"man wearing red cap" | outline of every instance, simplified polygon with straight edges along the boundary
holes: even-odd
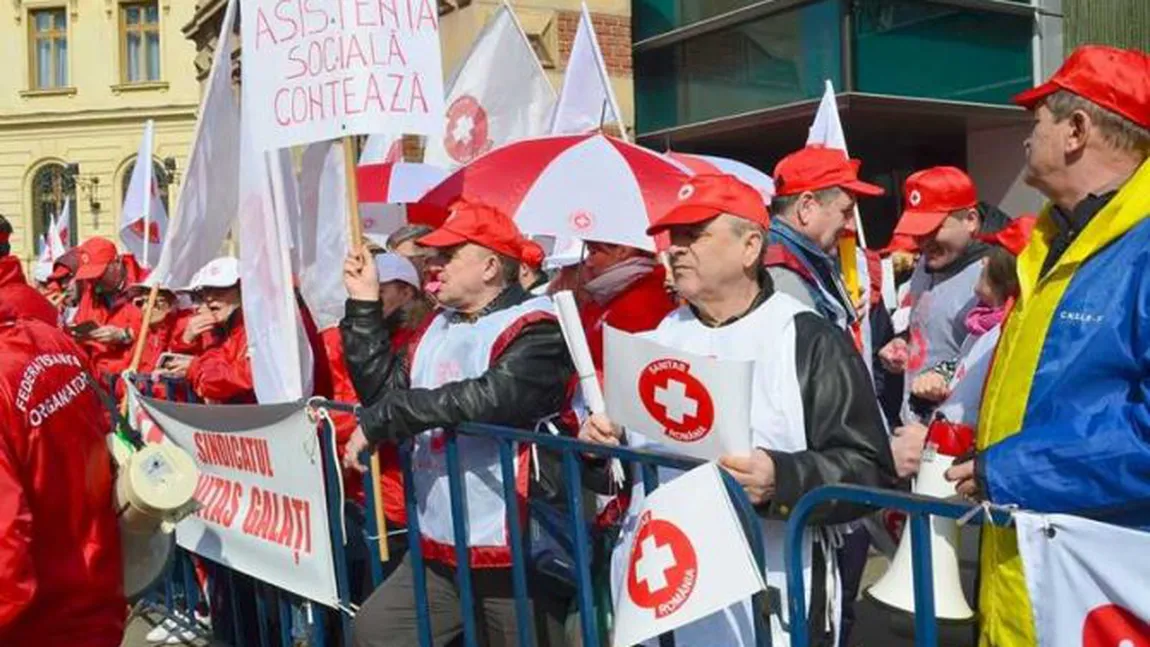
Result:
[[[126,612],[122,591],[121,546],[113,502],[113,474],[106,444],[107,414],[88,377],[88,363],[79,347],[57,326],[55,310],[29,286],[19,292],[0,278],[0,645],[118,647],[122,638]],[[0,267],[8,267],[10,256],[2,255]]]
[[[81,345],[89,354],[93,369],[100,376],[115,375],[128,368],[132,351],[132,341],[138,332],[143,314],[132,303],[125,291],[138,277],[131,276],[134,266],[125,262],[112,241],[94,236],[77,247],[79,263],[73,280],[79,284],[80,302],[72,323],[74,334]]]
[[[530,429],[560,411],[573,370],[559,326],[547,297],[532,297],[519,285],[519,265],[525,258],[525,240],[509,217],[485,205],[458,203],[442,227],[418,240],[419,245],[438,251],[427,267],[439,277],[436,297],[441,307],[404,350],[393,351],[379,305],[379,287],[374,268],[364,250],[349,256],[344,269],[349,297],[341,327],[349,372],[363,405],[358,412],[360,427],[345,446],[345,465],[359,465],[359,455],[369,444],[413,441],[414,495],[420,503],[418,511],[434,645],[446,645],[462,631],[459,592],[454,579],[455,547],[445,458],[446,430],[472,421]],[[498,447],[493,440],[461,435],[458,440],[466,496],[469,559],[473,572],[482,643],[492,645],[517,645],[514,601],[510,594],[510,553]],[[360,646],[417,646],[412,567],[406,557],[391,577],[362,605],[356,619],[355,643]],[[529,577],[537,645],[561,645],[567,594],[532,568]],[[553,458],[541,451],[534,467],[530,452],[521,452],[519,470],[539,469],[542,479],[523,479],[517,486],[522,497],[555,501],[561,484]]]
[[[889,488],[896,480],[887,437],[864,363],[843,332],[792,297],[775,291],[761,263],[769,216],[758,191],[729,175],[696,175],[680,190],[680,203],[652,225],[648,233],[670,233],[670,262],[676,290],[689,304],[669,314],[656,330],[644,336],[664,346],[730,361],[754,361],[751,424],[755,447],[750,456],[724,456],[719,463],[739,482],[762,515],[765,542],[778,547],[783,541],[786,518],[802,494],[829,483],[848,483]],[[803,539],[810,560],[802,565],[809,604],[812,644],[833,644],[839,620],[834,596],[837,589],[834,549],[818,541],[819,525],[845,523],[866,513],[840,504],[819,510]],[[753,645],[751,609],[747,601],[675,631],[677,646]],[[787,585],[782,560],[768,560],[765,575],[769,587],[780,592],[762,613],[769,616],[773,644],[788,644]],[[659,449],[658,441],[616,426],[604,416],[594,415],[582,426],[582,439],[615,445],[624,438],[630,446]],[[634,530],[625,531],[613,558],[612,579],[616,591],[623,585]],[[637,479],[628,516],[633,523],[643,503],[642,479]],[[727,550],[722,546],[705,546],[699,550]]]
[[[1017,262],[1021,296],[1004,325],[982,398],[975,458],[947,471],[959,494],[1041,513],[1070,513],[1130,527],[1150,528],[1150,389],[1150,273],[1150,56],[1145,52],[1086,45],[1075,50],[1049,81],[1016,97],[1016,102],[1034,112],[1034,129],[1026,144],[1026,181],[1050,198]],[[984,527],[981,549],[980,610],[981,644],[1009,647],[1036,645],[1035,627],[1014,530]]]
[[[27,283],[22,266],[18,258],[10,255],[10,237],[13,229],[6,218],[0,215],[0,302],[8,303],[12,307],[17,309],[25,316],[39,320],[54,326],[58,323],[59,313],[45,297]]]
[[[922,254],[911,278],[907,299],[910,307],[907,339],[897,338],[886,345],[878,355],[887,370],[904,374],[904,396],[901,418],[904,423],[928,420],[930,405],[912,398],[911,385],[921,372],[957,356],[966,337],[965,317],[976,304],[974,288],[981,272],[981,260],[988,252],[988,246],[977,239],[980,226],[977,192],[974,183],[966,173],[954,167],[942,166],[916,172],[906,179],[904,190],[905,207],[894,234],[913,237]]]

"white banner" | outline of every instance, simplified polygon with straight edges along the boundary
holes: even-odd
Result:
[[[646,497],[631,547],[626,579],[616,602],[613,647],[628,647],[683,626],[751,597],[766,587],[716,465],[709,463],[689,471]]]
[[[1150,563],[1144,557],[1150,553],[1150,533],[1067,515],[1043,515],[1017,512],[1014,517],[1018,535],[1018,542],[1035,619],[1039,647],[1145,647],[1150,644]]]
[[[548,134],[556,97],[553,89],[514,13],[506,3],[492,15],[448,85],[446,120],[427,141],[424,162],[442,168],[456,168],[493,149],[521,139]]]
[[[382,1],[348,0],[309,0],[305,3],[280,0],[245,0],[242,24],[244,112],[250,112],[256,129],[253,142],[263,150],[380,131],[382,123],[390,133],[428,134],[441,132],[443,120],[443,89],[437,6],[432,0]]]
[[[47,241],[53,263],[67,252],[70,247],[70,227],[71,205],[70,198],[66,198],[63,207],[54,217],[51,222],[47,236]]]
[[[320,331],[336,326],[343,317],[347,293],[343,281],[343,265],[348,249],[347,187],[341,142],[320,142],[311,145],[304,151],[299,184],[301,215],[293,244],[295,254],[299,260],[299,281],[300,291]]]
[[[604,339],[606,410],[613,421],[662,444],[671,451],[706,460],[714,460],[725,454],[749,455],[751,447],[750,410],[753,362],[724,361],[695,355],[663,346],[638,335],[632,335],[607,326]]]
[[[201,556],[295,594],[332,607],[339,606],[324,480],[324,469],[316,427],[301,403],[266,406],[215,406],[179,404],[139,398],[142,409],[163,432],[166,439],[190,453],[201,473],[194,496],[203,507],[176,527],[178,545]],[[154,443],[156,430],[148,423],[142,433]],[[141,422],[139,412],[132,417]]]
[[[174,288],[187,286],[196,272],[219,255],[224,241],[237,214],[240,140],[240,111],[231,80],[232,31],[239,0],[229,0],[216,47],[212,65],[205,87],[181,189],[171,225],[167,231],[159,260],[147,280],[148,285],[157,284]]]

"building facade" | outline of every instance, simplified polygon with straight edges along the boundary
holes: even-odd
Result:
[[[46,231],[51,218],[68,205],[72,243],[97,234],[115,239],[125,191],[147,119],[155,119],[154,165],[161,190],[169,204],[174,204],[179,177],[193,133],[199,96],[192,65],[196,48],[181,35],[181,28],[192,18],[193,6],[185,0],[12,0],[0,8],[0,54],[8,67],[0,79],[0,212],[14,224],[13,252],[26,260],[35,258],[38,237]]]
[[[863,160],[862,175],[888,188],[887,197],[862,201],[863,220],[871,247],[886,243],[902,205],[902,181],[916,169],[946,163],[966,168],[978,183],[982,199],[1014,215],[1039,208],[1041,197],[1022,183],[1023,142],[1029,130],[1029,115],[1009,102],[1013,95],[1053,72],[1063,59],[1063,8],[1060,0],[814,0],[635,0],[633,4],[636,126],[639,141],[654,148],[704,152],[738,158],[769,172],[780,157],[803,145],[826,79],[834,84],[851,154]]]
[[[540,61],[558,93],[580,16],[581,0],[535,0],[531,2],[510,2]],[[634,109],[632,88],[630,0],[588,0],[588,6],[615,92],[629,129],[633,126]],[[466,55],[476,37],[488,19],[503,3],[493,0],[438,0],[439,24],[445,79]],[[193,17],[184,27],[184,35],[195,43],[198,78],[203,82],[209,69],[227,0],[201,0],[197,5]],[[238,44],[232,58],[238,69],[240,47]]]

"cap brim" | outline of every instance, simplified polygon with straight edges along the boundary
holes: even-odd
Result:
[[[89,264],[80,267],[75,273],[74,280],[92,280],[98,278],[103,275],[109,264]]]
[[[924,236],[934,233],[943,223],[949,215],[949,212],[929,212],[908,210],[903,212],[894,230],[894,235],[902,235],[915,237]]]
[[[452,247],[463,244],[469,240],[466,237],[445,228],[440,228],[418,239],[415,243],[426,247],[441,248]]]
[[[839,185],[842,189],[846,190],[854,194],[872,197],[880,196],[885,194],[886,190],[879,186],[856,180]]]
[[[692,225],[710,220],[720,215],[722,210],[702,205],[690,205],[678,207],[670,211],[647,228],[646,234],[653,236],[664,231],[673,226]]]
[[[1049,81],[1036,87],[1018,94],[1012,98],[1013,103],[1028,109],[1033,109],[1039,102],[1060,89],[1057,85]]]

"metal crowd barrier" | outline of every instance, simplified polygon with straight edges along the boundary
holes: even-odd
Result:
[[[915,610],[914,619],[916,647],[936,647],[938,643],[938,628],[935,612],[931,549],[931,516],[955,519],[963,519],[965,523],[980,524],[989,521],[1002,527],[1012,523],[1009,513],[1001,510],[970,505],[909,493],[847,485],[833,485],[818,488],[808,493],[797,502],[787,523],[785,542],[785,562],[787,566],[788,605],[791,621],[791,647],[806,647],[809,643],[806,606],[802,567],[803,531],[812,512],[820,505],[835,501],[848,502],[880,509],[900,510],[906,513],[911,540]]]

